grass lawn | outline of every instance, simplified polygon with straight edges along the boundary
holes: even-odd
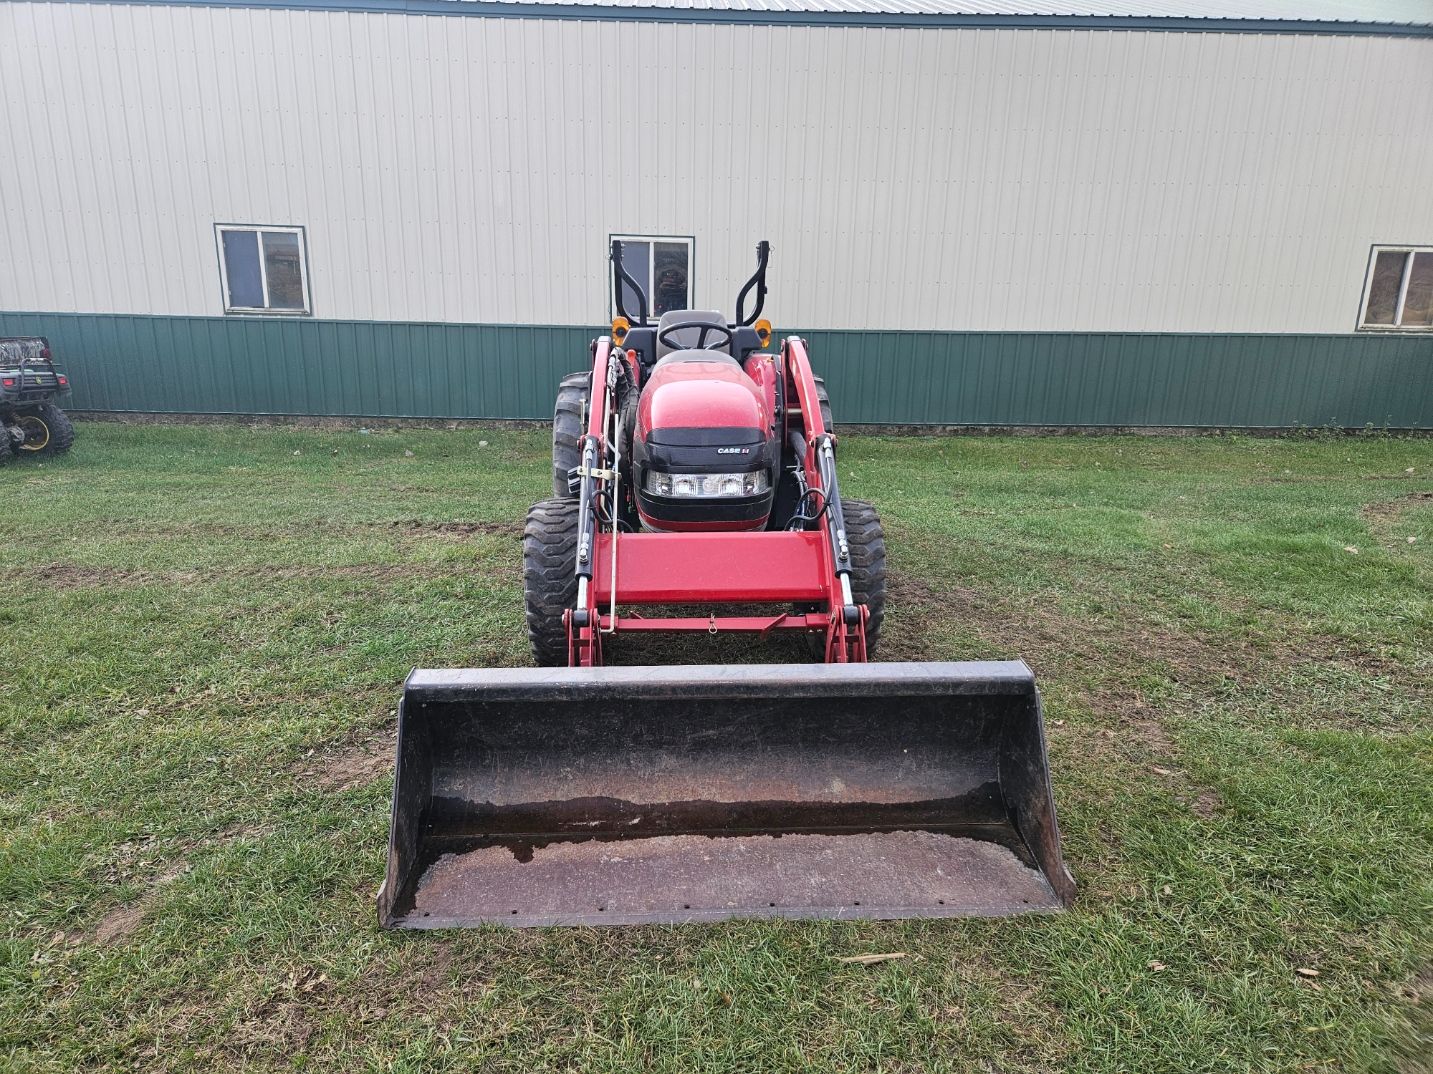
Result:
[[[0,615],[0,1069],[530,1071],[1430,1071],[1433,1030],[1433,441],[1396,439],[846,438],[842,491],[876,501],[885,519],[893,576],[884,659],[1025,657],[1044,690],[1056,796],[1079,900],[1066,915],[996,921],[745,923],[705,926],[387,934],[376,929],[373,897],[383,872],[397,688],[410,666],[524,665],[520,521],[548,484],[545,430],[377,431],[85,424],[70,458],[1,469],[0,561],[8,594]],[[840,956],[894,950],[911,957],[871,966],[838,963]]]

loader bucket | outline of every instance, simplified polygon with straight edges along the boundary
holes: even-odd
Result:
[[[415,670],[408,678],[400,709],[391,840],[378,914],[384,927],[433,928],[499,923],[515,925],[610,924],[716,920],[733,917],[850,918],[985,916],[1062,908],[1072,900],[1075,886],[1062,860],[1046,758],[1039,698],[1031,670],[1018,662],[630,667],[494,670]]]

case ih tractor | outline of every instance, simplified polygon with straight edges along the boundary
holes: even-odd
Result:
[[[401,701],[392,829],[379,918],[389,927],[667,922],[746,916],[875,917],[986,915],[1063,907],[1075,889],[1062,861],[1034,677],[1022,662],[872,663],[885,611],[885,545],[874,506],[841,496],[830,407],[803,340],[791,335],[775,345],[764,311],[769,244],[758,245],[758,268],[738,294],[733,320],[716,311],[676,310],[651,323],[645,294],[623,267],[620,242],[611,251],[617,311],[610,334],[591,343],[588,367],[561,380],[553,420],[553,497],[531,507],[523,539],[526,618],[536,669],[414,670]],[[654,634],[795,634],[809,642],[813,664],[605,667],[609,654],[639,660]]]
[[[16,456],[44,456],[64,453],[72,446],[75,434],[70,418],[53,402],[58,396],[71,391],[67,375],[54,367],[49,341],[42,337],[0,337],[0,465]]]

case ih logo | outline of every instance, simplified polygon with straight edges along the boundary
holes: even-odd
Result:
[[[716,449],[718,454],[749,454],[750,448],[746,447],[720,447]]]

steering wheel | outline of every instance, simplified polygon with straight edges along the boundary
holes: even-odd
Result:
[[[658,342],[672,350],[705,349],[708,331],[720,333],[725,337],[720,341],[729,348],[736,331],[728,325],[694,320],[672,323],[658,333]],[[685,329],[701,329],[695,347],[676,342],[668,338],[671,334]]]

